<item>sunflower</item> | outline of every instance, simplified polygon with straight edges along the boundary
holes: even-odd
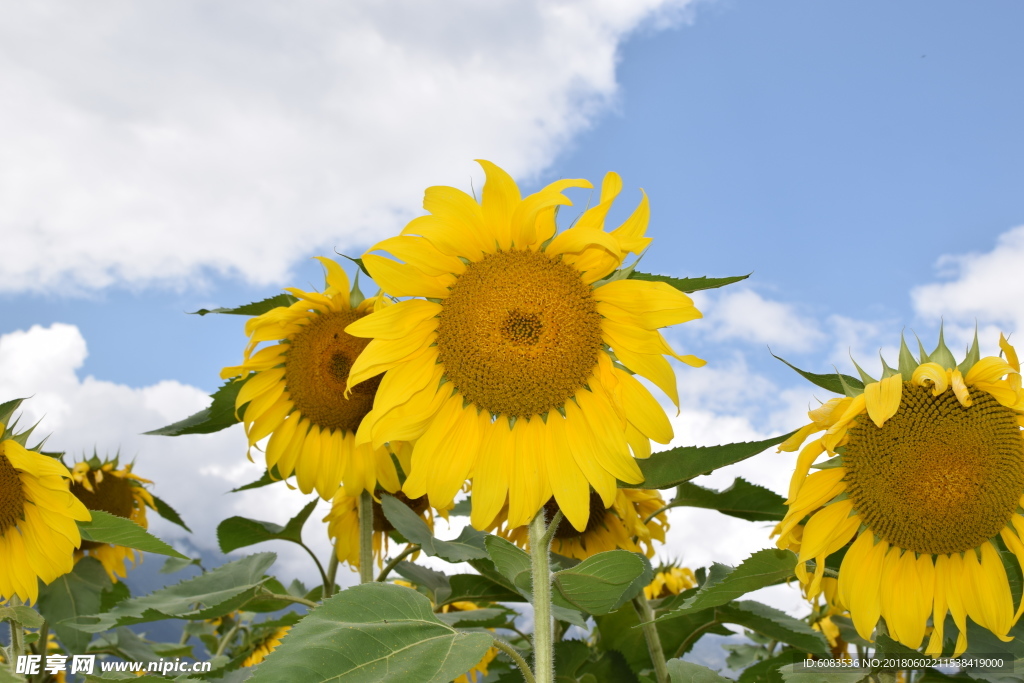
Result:
[[[605,507],[600,495],[591,491],[591,507],[586,528],[582,531],[564,522],[559,525],[554,534],[551,548],[554,553],[582,560],[598,553],[619,548],[633,552],[643,553],[648,557],[654,557],[653,541],[665,542],[665,533],[669,526],[664,508],[665,504],[656,490],[619,489],[611,507]],[[528,543],[528,526],[511,527],[507,524],[498,533],[521,547],[526,548]],[[553,497],[544,506],[546,521],[550,522],[560,508]],[[499,525],[505,515],[498,513]]]
[[[134,474],[131,462],[122,469],[118,469],[118,459],[103,462],[95,455],[88,460],[76,463],[71,470],[72,482],[70,489],[72,494],[82,502],[88,510],[97,510],[131,520],[143,528],[148,528],[146,508],[157,509],[153,498],[143,485],[153,483]],[[99,560],[113,583],[126,576],[128,562],[134,566],[142,554],[131,548],[105,543],[83,541],[79,550],[74,553],[76,561],[87,554]]]
[[[47,584],[73,569],[73,554],[82,541],[76,521],[90,521],[91,514],[69,490],[70,471],[57,460],[25,446],[29,433],[17,434],[0,422],[0,605],[15,596],[27,603],[36,602],[38,595],[38,579]],[[20,401],[0,418],[9,418]]]
[[[281,642],[291,628],[290,626],[283,626],[275,629],[255,644],[254,648],[250,655],[243,662],[241,667],[249,667],[254,666],[260,663],[281,644]]]
[[[662,599],[674,595],[678,595],[686,590],[697,587],[696,577],[693,571],[686,567],[677,567],[671,566],[664,568],[657,572],[649,585],[644,588],[645,597],[649,600]]]
[[[235,406],[241,413],[250,448],[269,435],[266,451],[266,465],[286,479],[295,473],[299,490],[308,494],[315,489],[322,498],[330,501],[342,481],[351,497],[363,490],[373,491],[379,476],[397,483],[397,477],[387,449],[355,444],[355,434],[363,418],[370,410],[379,381],[374,380],[350,391],[346,382],[351,366],[368,341],[345,333],[346,326],[387,304],[382,297],[363,298],[357,286],[350,289],[349,280],[340,265],[331,259],[317,257],[326,269],[324,293],[285,289],[298,300],[291,305],[277,307],[249,320],[244,330],[250,339],[242,365],[223,368],[221,377],[247,379],[238,394]],[[277,342],[254,352],[257,346],[264,342]]]
[[[347,562],[352,570],[358,570],[360,565],[359,548],[359,532],[358,497],[348,496],[344,489],[340,489],[334,497],[331,510],[323,520],[328,523],[328,535],[334,544],[338,562]],[[394,531],[394,527],[384,514],[379,499],[381,494],[390,493],[421,517],[430,529],[434,529],[434,513],[425,495],[415,499],[409,498],[395,486],[390,492],[382,488],[375,490],[372,504],[373,514],[373,554],[377,561],[378,566],[382,566],[384,556],[388,553],[390,532]],[[447,519],[447,511],[439,511]],[[418,551],[410,559],[414,560],[418,555]]]
[[[387,251],[404,264],[371,252],[362,261],[378,284],[392,296],[413,297],[349,325],[350,334],[373,339],[351,368],[349,388],[384,373],[372,409],[357,438],[377,446],[394,439],[416,441],[405,491],[411,498],[427,494],[435,507],[447,507],[469,476],[474,482],[471,524],[486,529],[508,499],[508,523],[513,527],[527,524],[553,495],[571,525],[582,533],[588,526],[591,486],[607,508],[615,502],[618,480],[639,484],[644,478],[634,458],[650,455],[650,440],[668,444],[674,433],[663,408],[633,373],[647,378],[678,404],[675,376],[665,354],[697,367],[704,361],[674,353],[657,329],[701,317],[690,298],[665,283],[627,278],[627,271],[616,272],[629,253],[641,254],[652,241],[644,235],[650,214],[646,194],[630,217],[611,233],[604,230],[605,217],[623,184],[614,172],[605,176],[598,204],[582,213],[572,227],[556,235],[555,209],[571,203],[561,192],[568,187],[592,187],[586,180],[560,180],[523,199],[510,175],[489,162],[481,161],[487,177],[481,203],[453,187],[428,187],[423,205],[431,214],[412,220],[399,236],[382,241],[369,251]]]
[[[976,338],[963,363],[957,364],[940,334],[938,348],[916,360],[902,341],[898,371],[884,364],[884,376],[879,382],[863,373],[863,390],[848,387],[847,397],[831,400],[809,413],[812,421],[781,446],[782,450],[797,450],[813,432],[825,433],[802,448],[789,490],[788,513],[775,530],[780,548],[793,547],[800,553],[796,573],[812,598],[821,591],[827,557],[849,545],[838,571],[838,602],[848,609],[860,636],[869,640],[880,617],[884,617],[889,635],[911,649],[921,646],[930,616],[934,627],[925,652],[937,657],[942,652],[945,617],[950,612],[959,632],[954,651],[957,657],[967,648],[966,621],[968,617],[1003,640],[1024,609],[1015,609],[1000,551],[1003,546],[1024,563],[1022,500],[1024,493],[1024,396],[1017,353],[1002,335],[999,344],[1006,357],[980,357]],[[807,475],[814,461],[825,452],[832,457],[816,466],[820,471]],[[812,574],[806,562],[815,562]]]

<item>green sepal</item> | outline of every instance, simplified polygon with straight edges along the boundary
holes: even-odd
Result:
[[[879,355],[883,368],[882,379],[886,379],[896,375],[901,374],[898,370],[891,368],[887,363],[881,353]]]
[[[916,369],[920,364],[917,359],[913,357],[912,353],[906,343],[905,337],[901,332],[901,341],[899,354],[898,367],[900,373],[904,381],[908,382],[912,380],[913,374]]]
[[[241,388],[253,374],[243,379],[229,381],[220,387],[211,397],[212,401],[210,406],[184,419],[161,428],[143,433],[147,435],[153,435],[176,436],[190,434],[205,434],[220,431],[241,421],[236,416],[236,399]]]
[[[202,316],[209,314],[224,314],[257,316],[279,307],[286,307],[291,305],[299,300],[295,297],[286,293],[282,293],[266,299],[236,307],[229,308],[202,309],[189,313]]]
[[[844,466],[842,456],[837,456],[818,463],[812,464],[810,468],[814,469],[821,470]]]
[[[968,349],[966,355],[965,360],[957,367],[963,375],[966,375],[973,366],[979,362],[980,358],[980,352],[979,348],[977,324],[976,324],[974,337],[971,345]]]
[[[853,377],[839,373],[838,369],[834,374],[818,374],[805,371],[795,366],[784,359],[776,355],[769,350],[772,356],[786,365],[815,385],[834,393],[853,397],[863,392],[863,383]]]
[[[13,429],[13,425],[9,423],[15,411],[19,408],[21,404],[27,398],[18,398],[0,404],[0,423],[5,426],[3,431],[2,438],[6,439],[10,438],[9,434]]]
[[[351,308],[355,308],[365,300],[365,296],[359,287],[359,271],[357,271],[353,279],[353,284],[350,293],[350,299],[349,303]]]
[[[752,273],[744,275],[720,278],[710,278],[705,276],[692,278],[678,278],[662,275],[652,274],[633,271],[627,279],[663,282],[685,293],[692,293],[698,291],[718,288],[747,279]]]
[[[940,324],[940,328],[938,344],[936,348],[929,356],[929,361],[937,363],[944,368],[948,369],[952,369],[956,367],[956,362],[954,356],[947,346],[944,340],[943,324]]]
[[[344,254],[338,254],[341,256],[351,261],[357,265],[359,269],[368,277],[373,277],[366,268],[362,258],[356,258],[348,256]]]
[[[865,385],[872,383],[876,383],[878,380],[875,379],[863,370],[852,356],[851,353],[851,360],[855,366],[860,376],[862,383]]]

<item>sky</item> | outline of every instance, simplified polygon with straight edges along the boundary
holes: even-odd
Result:
[[[225,491],[259,477],[260,466],[246,461],[242,430],[175,438],[140,435],[205,407],[223,366],[239,363],[245,342],[241,317],[187,315],[188,311],[260,300],[287,286],[319,288],[323,277],[313,255],[358,254],[421,213],[422,189],[435,184],[480,189],[483,175],[473,159],[490,159],[512,173],[526,193],[559,178],[621,174],[625,186],[611,217],[624,219],[645,189],[651,200],[653,245],[639,269],[677,276],[752,275],[740,284],[694,297],[705,317],[665,333],[678,350],[708,359],[704,369],[676,366],[682,403],[673,445],[708,445],[780,435],[806,422],[806,410],[829,397],[771,358],[770,350],[812,371],[852,371],[851,354],[871,373],[880,350],[894,360],[901,330],[933,347],[941,320],[957,355],[978,326],[983,351],[994,353],[999,331],[1013,334],[1024,326],[1024,220],[1023,43],[1024,6],[1012,0],[824,3],[807,0],[653,0],[293,2],[109,2],[91,5],[44,1],[0,6],[0,237],[0,399],[29,396],[24,414],[71,456],[121,452],[192,525],[193,536],[156,519],[152,530],[191,553],[216,553],[215,522],[236,514],[283,523],[306,501],[281,486],[228,496]],[[673,510],[670,542],[661,555],[700,567],[715,561],[733,564],[770,543],[768,527],[697,510]],[[794,458],[770,452],[697,481],[720,489],[740,475],[783,493]],[[301,553],[281,551],[280,574],[313,580],[315,572]],[[795,612],[800,597],[774,589],[764,599]],[[309,541],[324,557],[329,541],[313,523]],[[590,193],[576,190],[569,195],[581,209]]]

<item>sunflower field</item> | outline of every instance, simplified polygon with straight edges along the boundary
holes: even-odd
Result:
[[[998,356],[981,357],[977,337],[961,358],[953,354],[939,329],[934,350],[900,337],[899,356],[877,370],[816,373],[790,366],[826,396],[790,431],[762,441],[666,448],[677,436],[662,401],[679,408],[678,387],[706,363],[669,345],[659,330],[702,318],[689,293],[731,285],[749,276],[681,278],[643,272],[640,258],[655,245],[646,193],[620,225],[606,224],[624,183],[612,172],[596,186],[584,179],[561,179],[524,198],[509,173],[481,160],[486,180],[479,197],[451,187],[429,187],[422,200],[425,213],[357,258],[318,257],[325,274],[322,290],[289,289],[266,300],[196,313],[236,316],[241,356],[227,359],[209,407],[149,433],[180,442],[242,423],[246,440],[237,450],[266,469],[261,478],[237,490],[283,487],[309,502],[284,525],[237,516],[215,522],[221,551],[259,549],[220,566],[207,567],[146,531],[152,514],[189,529],[183,515],[155,494],[142,466],[97,454],[79,459],[48,451],[37,429],[19,418],[23,397],[0,404],[0,617],[9,627],[0,652],[0,683],[129,680],[376,683],[715,683],[825,683],[1023,680],[1024,391],[1016,349],[1001,336]],[[689,506],[765,525],[766,548],[735,565],[687,566],[667,538],[670,509]],[[743,478],[721,491],[698,486],[692,479],[750,458],[770,458],[773,451],[798,453],[786,498]],[[166,556],[163,572],[199,568],[197,576],[136,596],[124,581],[143,553]],[[322,581],[309,587],[281,570],[273,549],[300,545]],[[786,583],[806,599],[807,616],[792,616],[747,594]],[[321,500],[333,553],[321,558],[307,545],[303,529]],[[733,635],[723,671],[714,671],[689,656],[718,637]],[[594,189],[594,200],[567,225],[558,219],[570,188]],[[150,638],[154,625],[175,638]]]

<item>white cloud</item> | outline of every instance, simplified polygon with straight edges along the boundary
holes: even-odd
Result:
[[[424,186],[440,184],[468,186],[475,158],[490,158],[520,178],[543,172],[572,137],[615,101],[617,51],[625,37],[640,26],[663,27],[679,22],[693,0],[572,0],[419,2],[410,0],[276,3],[263,0],[211,3],[184,2],[82,4],[50,1],[5,4],[0,23],[0,78],[6,86],[0,116],[0,225],[7,253],[16,253],[0,274],[0,290],[88,290],[116,284],[194,284],[209,272],[236,274],[255,284],[280,283],[298,257],[333,248],[352,249],[393,231],[418,211]]]
[[[56,323],[48,327],[35,326],[0,336],[0,401],[31,396],[22,406],[22,427],[41,421],[35,436],[51,435],[46,444],[47,450],[65,450],[69,464],[96,449],[100,455],[121,453],[122,461],[136,459],[135,473],[154,481],[153,492],[176,509],[195,532],[192,536],[150,512],[151,529],[162,538],[187,542],[204,551],[217,551],[216,525],[227,516],[240,515],[283,524],[309,500],[281,485],[228,495],[226,491],[258,478],[263,468],[245,460],[245,438],[238,426],[215,434],[174,437],[145,436],[141,433],[174,422],[207,406],[210,400],[201,389],[166,380],[140,389],[76,374],[87,355],[87,343],[76,326]],[[319,582],[319,576],[307,555],[295,545],[278,543],[255,548],[277,552],[281,558],[277,570],[282,577],[297,576],[308,582]],[[329,509],[323,502],[308,522],[303,537],[322,559],[329,556],[329,545],[322,519]]]
[[[940,317],[957,322],[972,330],[976,319],[983,325],[1000,324],[1006,333],[1024,329],[1024,281],[1020,277],[1024,256],[1024,226],[1018,226],[1001,234],[991,251],[942,256],[937,266],[947,281],[931,283],[914,288],[912,292],[912,301],[917,314],[927,319],[936,320]]]
[[[708,306],[697,305],[706,313],[706,319],[711,328],[710,337],[716,339],[734,339],[757,344],[766,344],[778,350],[807,351],[816,348],[825,337],[815,321],[800,314],[796,307],[792,304],[767,299],[751,289],[721,292]]]

